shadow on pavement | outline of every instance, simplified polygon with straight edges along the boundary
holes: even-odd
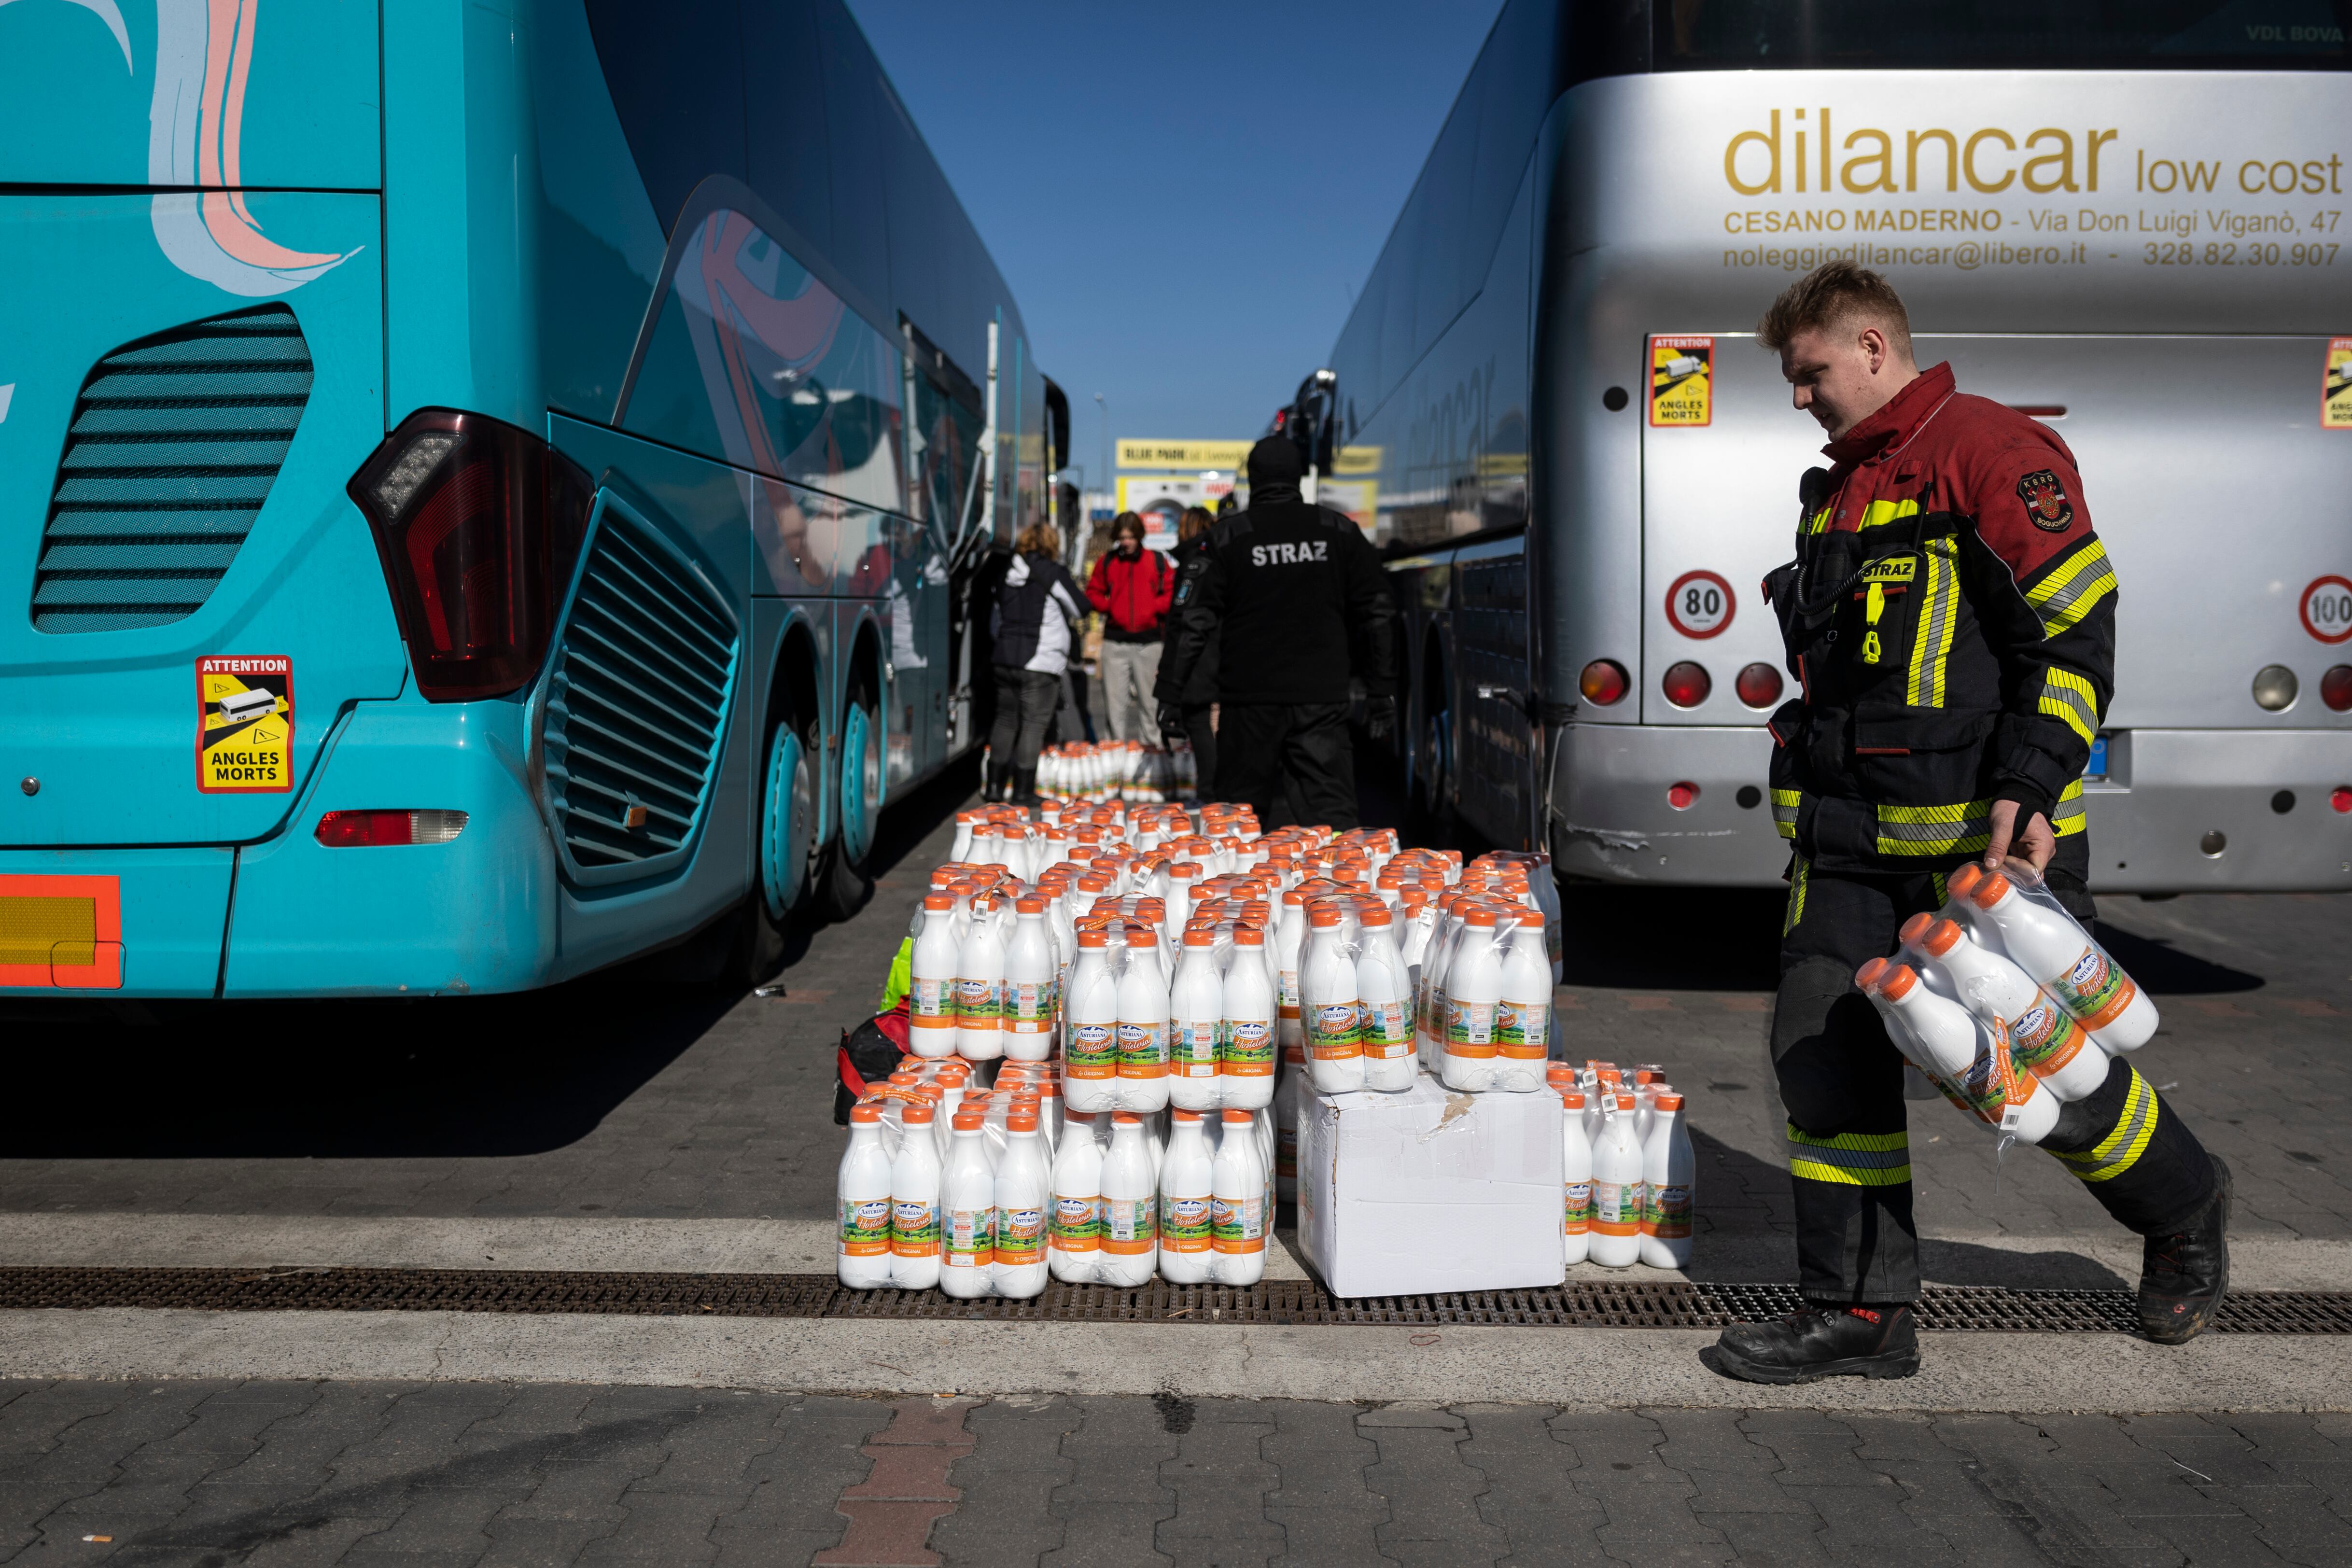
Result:
[[[0,1152],[5,1159],[489,1157],[539,1154],[579,1141],[690,1047],[742,998],[739,984],[653,985],[619,968],[537,993],[451,999],[118,1004],[64,1002],[10,1005],[13,1101],[35,1114],[12,1116]],[[878,824],[875,868],[887,877],[972,792],[971,768],[962,765],[889,806]],[[809,933],[797,932],[790,957],[805,953]]]
[[[2139,985],[2154,994],[2205,994],[2248,992],[2261,988],[2267,983],[2263,977],[2200,958],[2163,940],[2139,935],[2103,921],[2096,923],[2097,939]]]

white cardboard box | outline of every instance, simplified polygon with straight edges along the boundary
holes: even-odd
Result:
[[[1301,1096],[1299,1115],[1298,1231],[1307,1259],[1335,1295],[1346,1298],[1560,1285],[1564,1280],[1561,1101],[1550,1092],[1454,1094],[1424,1072],[1409,1092]]]

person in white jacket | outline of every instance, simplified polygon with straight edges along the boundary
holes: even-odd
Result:
[[[992,615],[996,705],[991,742],[987,799],[1033,804],[1039,752],[1058,702],[1060,683],[1087,603],[1082,588],[1059,562],[1060,536],[1053,524],[1040,521],[1024,530],[1015,541],[1014,552],[998,582]]]

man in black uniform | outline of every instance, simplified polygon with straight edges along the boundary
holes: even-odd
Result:
[[[1180,573],[1171,612],[1179,624],[1155,687],[1160,726],[1173,737],[1184,733],[1181,700],[1192,668],[1214,648],[1218,672],[1217,793],[1253,806],[1267,828],[1300,821],[1351,828],[1358,821],[1348,720],[1351,675],[1361,676],[1370,700],[1370,734],[1378,741],[1393,733],[1395,722],[1395,609],[1379,557],[1349,518],[1302,500],[1303,455],[1287,437],[1268,437],[1249,456],[1250,506],[1218,522]]]

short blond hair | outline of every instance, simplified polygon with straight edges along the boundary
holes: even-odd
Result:
[[[1024,554],[1041,552],[1058,557],[1061,547],[1061,537],[1058,530],[1053,522],[1041,521],[1031,524],[1020,531],[1014,542],[1014,552]]]
[[[1763,346],[1778,353],[1801,331],[1841,326],[1853,320],[1881,326],[1895,352],[1907,362],[1913,355],[1907,311],[1895,290],[1883,276],[1845,258],[1827,262],[1793,283],[1774,300],[1758,324],[1757,336]]]

